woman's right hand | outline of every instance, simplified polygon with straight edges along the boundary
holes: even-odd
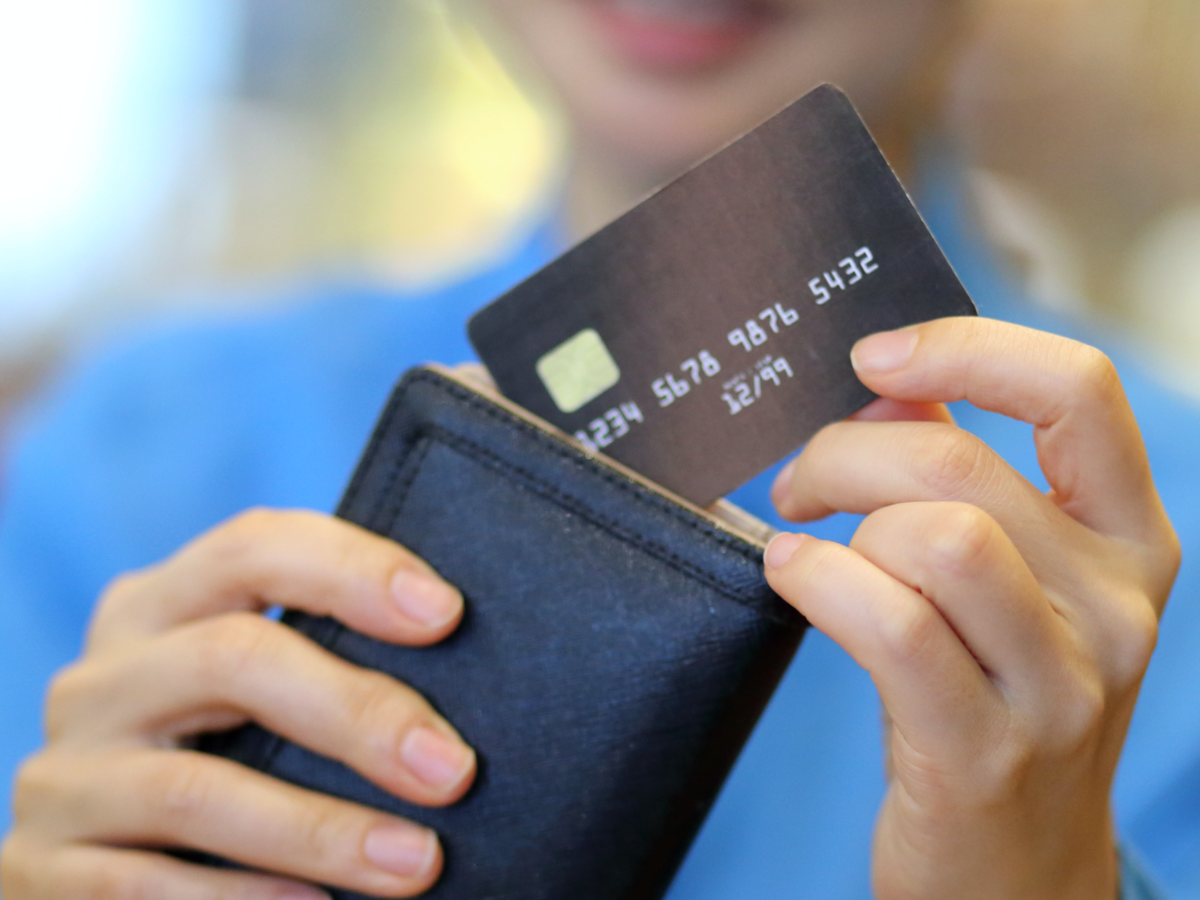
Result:
[[[260,612],[273,604],[331,617],[383,641],[412,645],[434,644],[453,631],[462,617],[462,597],[423,562],[400,546],[346,522],[316,513],[257,510],[243,514],[194,541],[164,563],[116,579],[100,600],[82,657],[53,681],[46,709],[47,744],[19,770],[14,802],[15,825],[0,854],[0,893],[8,900],[169,897],[173,900],[318,898],[328,896],[307,883],[323,883],[383,897],[410,897],[432,886],[443,860],[436,834],[408,821],[278,781],[233,762],[186,749],[189,737],[252,720],[321,754],[337,759],[395,796],[432,807],[460,799],[475,775],[475,754],[419,694],[386,676],[348,664]],[[221,870],[181,862],[160,849],[190,847],[243,863],[259,873]]]

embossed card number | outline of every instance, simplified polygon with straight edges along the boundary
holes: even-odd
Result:
[[[874,397],[854,376],[848,350],[864,335],[942,316],[975,314],[973,304],[847,98],[828,84],[805,96],[746,136],[710,157],[474,315],[469,326],[471,340],[504,394],[562,429],[590,453],[603,452],[697,504],[706,505],[800,447],[820,427],[854,412]]]

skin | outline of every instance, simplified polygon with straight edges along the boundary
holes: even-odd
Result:
[[[861,340],[852,355],[859,378],[883,398],[857,420],[826,427],[780,475],[772,496],[785,518],[808,522],[838,510],[867,515],[848,547],[797,534],[777,536],[765,554],[769,583],[872,674],[889,720],[889,788],[877,821],[872,873],[879,900],[951,898],[1094,898],[1117,896],[1115,841],[1109,801],[1114,772],[1180,557],[1179,545],[1153,485],[1141,438],[1114,369],[1103,353],[1074,341],[987,319],[948,319]],[[942,403],[962,400],[1033,425],[1039,463],[1051,490],[1044,495],[976,438],[954,426]]]
[[[58,675],[48,692],[46,748],[21,768],[14,802],[16,826],[5,844],[0,872],[4,897],[316,898],[327,895],[296,881],[200,868],[147,850],[178,845],[209,851],[270,871],[386,897],[413,896],[434,883],[443,862],[435,835],[410,823],[275,781],[226,761],[186,750],[186,737],[253,719],[320,753],[336,758],[395,795],[427,806],[444,805],[462,797],[475,775],[475,755],[417,693],[385,676],[351,666],[258,612],[276,604],[336,618],[381,640],[411,645],[435,643],[454,630],[462,616],[462,597],[421,561],[394,543],[332,517],[310,512],[253,510],[202,536],[158,566],[118,578],[100,599],[82,659]]]
[[[940,0],[781,0],[762,35],[730,58],[703,67],[657,67],[628,59],[600,30],[586,0],[477,0],[466,12],[490,26],[489,33],[517,70],[556,102],[569,127],[571,146],[566,203],[567,225],[575,237],[586,235],[692,164],[822,82],[833,81],[849,93],[897,165],[906,165],[912,128],[928,114],[918,97],[941,72],[945,53],[960,25],[961,3]]]
[[[869,514],[849,549],[795,536],[779,537],[767,552],[768,576],[778,591],[872,672],[891,722],[891,789],[879,817],[873,872],[879,898],[1106,896],[1116,893],[1108,790],[1179,549],[1154,492],[1136,426],[1109,365],[1097,352],[1062,339],[978,319],[922,326],[912,355],[886,372],[878,358],[903,356],[894,343],[858,345],[858,375],[883,398],[852,421],[822,431],[774,492],[782,514],[802,522],[843,508]],[[417,694],[399,683],[348,665],[258,613],[275,604],[330,615],[381,640],[424,645],[449,635],[462,615],[462,598],[423,562],[393,543],[318,513],[259,510],[220,526],[149,570],[123,575],[101,596],[83,657],[56,678],[47,700],[47,744],[18,773],[14,827],[0,852],[0,893],[10,900],[74,897],[271,898],[324,896],[304,882],[328,883],[383,897],[412,896],[434,883],[442,863],[435,837],[417,826],[280,783],[186,749],[191,735],[252,719],[348,765],[395,795],[429,806],[454,802],[472,783],[475,756]],[[902,158],[913,87],[925,76],[926,59],[944,44],[955,4],[938,0],[797,0],[745,51],[716,65],[669,71],[622,62],[603,46],[575,0],[490,0],[488,12],[559,96],[575,137],[567,204],[570,228],[584,234],[654,186],[820,80],[840,81]],[[941,402],[963,398],[1033,424],[1042,464],[1055,492],[1042,496],[973,438],[954,428]],[[214,851],[276,876],[202,869],[156,851],[169,845]]]

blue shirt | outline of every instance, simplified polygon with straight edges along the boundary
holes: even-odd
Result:
[[[27,424],[0,477],[4,503],[0,517],[0,680],[4,693],[0,753],[0,830],[7,829],[11,771],[40,744],[41,697],[50,674],[76,656],[94,600],[114,574],[160,560],[197,534],[250,505],[332,509],[393,381],[407,367],[426,360],[453,362],[472,357],[462,326],[469,313],[550,258],[554,248],[539,235],[491,270],[448,288],[411,298],[363,286],[323,285],[280,312],[157,328],[82,366]],[[672,900],[723,898],[869,897],[869,852],[873,821],[884,790],[878,698],[868,677],[832,641],[810,634],[754,735],[670,892]],[[1200,897],[1200,718],[1193,699],[1200,694],[1198,567],[1185,549],[1185,560],[1127,744],[1114,796],[1119,828],[1175,898]],[[1074,334],[1108,349],[1117,361],[1148,444],[1157,482],[1186,549],[1200,547],[1200,483],[1194,475],[1200,416],[1100,338],[1024,309],[981,247],[965,233],[952,184],[932,184],[926,193],[925,214],[983,313]],[[955,410],[960,424],[978,434],[1028,477],[1041,484],[1029,427],[964,406]],[[770,471],[733,495],[734,500],[765,519],[778,522],[766,499]],[[838,515],[810,529],[824,537],[848,541],[857,519]],[[1138,876],[1127,874],[1126,897],[1146,896]]]

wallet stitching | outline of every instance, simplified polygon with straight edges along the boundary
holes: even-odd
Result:
[[[411,379],[410,384],[424,381],[475,407],[507,427],[527,434],[556,455],[577,464],[581,463],[577,451],[562,445],[561,441],[545,433],[539,428],[521,420],[470,391],[449,381],[439,374],[420,369]],[[647,489],[604,468],[593,460],[584,457],[590,471],[621,490],[631,494],[638,501],[665,513],[690,528],[729,548],[750,562],[758,562],[758,552],[747,552],[744,541],[722,532],[689,514],[685,514],[667,502],[651,493]]]
[[[381,527],[388,535],[392,532],[399,518],[412,487],[432,446],[432,440],[427,439],[416,443],[420,443],[395,466],[390,474],[386,490],[369,520],[373,526]],[[347,626],[339,620],[331,619],[333,626],[319,645],[327,649],[332,649],[347,630]],[[275,746],[271,748],[267,758],[267,766],[273,765],[275,759],[284,746],[282,739],[277,737]],[[386,524],[377,518],[387,500],[392,500],[386,518]],[[399,471],[412,460],[411,471],[403,481],[398,481]],[[390,496],[393,489],[398,492],[395,497]],[[381,429],[385,433],[387,428]]]
[[[430,439],[413,443],[420,445],[413,447],[412,452],[405,456],[402,464],[397,465],[388,490],[397,492],[395,497],[390,498],[392,501],[385,516],[379,520],[381,525],[386,521],[385,531],[389,534],[393,531],[413,485],[421,470],[422,466],[432,447]],[[410,465],[411,459],[411,471],[402,482],[397,482],[397,476],[400,469]],[[382,512],[383,504],[379,508]],[[372,518],[373,523],[377,520]]]
[[[364,477],[354,477],[346,492],[345,505],[353,504],[383,445],[393,432],[395,420],[402,409],[404,397],[414,385],[424,383],[478,410],[505,427],[520,432],[557,456],[585,469],[644,505],[649,506],[737,554],[748,562],[758,563],[758,552],[747,552],[745,542],[706,524],[649,492],[646,488],[620,477],[589,458],[580,459],[579,454],[556,439],[471,391],[428,369],[420,369],[407,377],[394,393],[381,417],[379,425],[364,455],[361,471]],[[654,548],[656,557],[712,587],[720,593],[744,605],[756,593],[757,583],[739,591],[653,541],[598,514],[583,501],[557,489],[526,470],[506,461],[497,454],[442,426],[426,420],[416,430],[416,434],[426,434],[435,429],[454,439],[471,445],[497,462],[561,498],[560,505],[568,505],[597,525],[626,540],[633,539],[645,545],[647,552]],[[379,500],[367,521],[376,523],[395,485],[404,462],[399,462],[389,473]],[[389,532],[393,529],[408,493],[420,470],[418,461],[386,527]],[[341,631],[335,628],[324,645],[332,646]],[[754,609],[759,613],[779,621],[769,609]],[[411,447],[414,441],[404,441]]]
[[[578,515],[591,524],[627,543],[632,544],[676,571],[703,583],[711,589],[759,614],[774,618],[771,612],[748,604],[758,591],[739,591],[709,572],[642,534],[598,513],[584,502],[563,491],[531,472],[507,461],[490,450],[439,425],[431,425],[423,430],[452,450],[469,459],[518,477],[537,492],[563,508]]]
[[[432,440],[438,440],[445,446],[475,461],[490,462],[490,467],[519,477],[539,493],[617,538],[634,544],[677,571],[701,581],[721,594],[740,602],[753,596],[750,592],[733,589],[715,575],[689,561],[648,537],[596,512],[590,505],[567,493],[525,468],[511,463],[493,451],[441,425],[428,423],[416,433],[421,436],[410,444],[413,448],[390,472],[382,497],[369,521],[389,534],[394,530],[409,494],[432,447]],[[399,471],[409,467],[409,474],[402,482],[398,481]],[[328,643],[332,646],[340,632],[340,628],[334,630]],[[384,504],[391,499],[387,512],[383,514]],[[470,453],[463,453],[464,448],[469,448]]]
[[[363,453],[363,462],[359,466],[345,492],[341,507],[346,510],[354,504],[374,465],[375,460],[392,429],[392,425],[401,406],[404,390],[394,392],[381,417],[380,422]],[[288,743],[283,737],[267,730],[270,742],[263,756],[261,771],[268,772],[272,771],[278,756]],[[402,465],[398,464],[389,473],[379,500],[375,505],[367,521],[374,521],[394,488]],[[342,622],[331,618],[332,626],[317,644],[323,648],[332,649],[347,627]],[[403,493],[405,498],[420,466],[419,461]],[[403,503],[403,497],[397,507],[396,518]],[[428,453],[428,444],[424,450]]]
[[[374,461],[391,430],[392,424],[400,408],[403,391],[397,391],[391,399],[381,418],[381,427],[377,428],[364,454],[364,464],[360,467],[346,491],[344,506],[348,507],[355,502],[362,487],[374,465]],[[368,521],[374,521],[387,500],[399,474],[400,467],[398,464],[389,471],[378,500],[369,514]]]

